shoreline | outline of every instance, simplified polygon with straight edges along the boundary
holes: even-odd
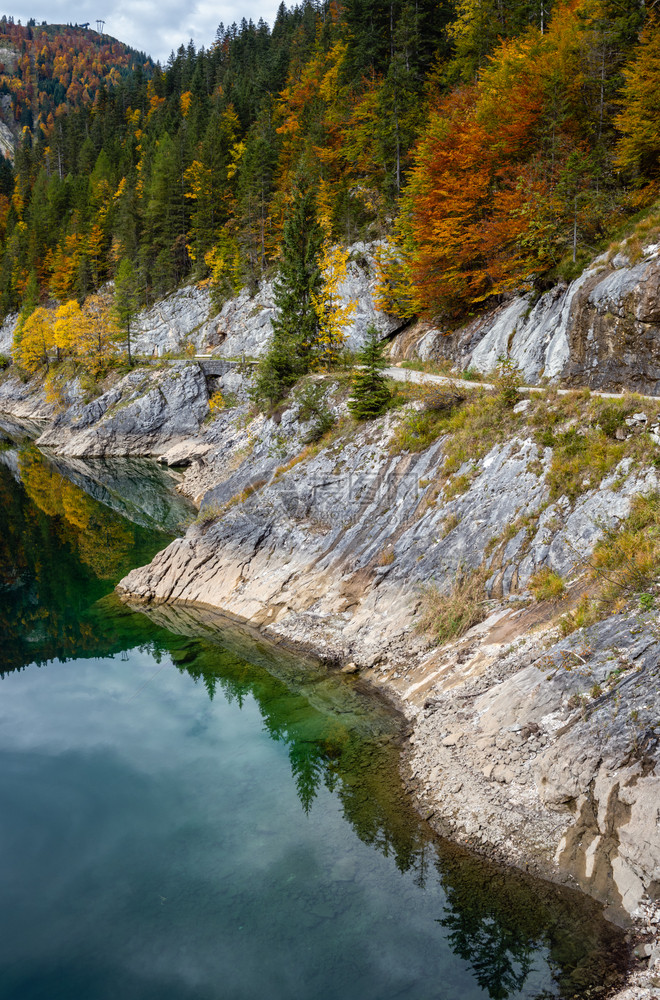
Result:
[[[560,805],[576,775],[556,773],[559,759],[576,756],[569,734],[583,724],[567,707],[574,678],[555,670],[552,691],[548,692],[547,667],[534,666],[541,646],[552,638],[549,622],[557,611],[547,607],[535,616],[505,596],[491,602],[491,616],[458,641],[435,647],[413,630],[404,590],[405,566],[392,578],[389,561],[368,574],[325,567],[314,552],[323,552],[326,510],[308,513],[284,549],[278,532],[265,531],[248,489],[246,501],[225,520],[224,535],[207,534],[203,523],[160,553],[149,567],[134,571],[141,584],[126,602],[133,605],[207,607],[241,622],[270,643],[318,658],[329,668],[353,673],[406,718],[407,734],[401,757],[402,781],[416,809],[438,835],[473,853],[555,883],[570,886],[604,903],[604,885],[612,886],[611,844],[606,844],[599,887],[574,874],[592,863],[591,874],[600,862],[596,849],[603,838],[597,826],[586,827],[589,842],[565,844],[573,819],[591,809],[587,796],[571,793],[569,809]],[[590,781],[601,782],[603,802],[614,796],[619,827],[629,806],[620,804],[618,782],[607,783],[607,770],[593,759],[586,762]],[[645,944],[653,927],[656,956],[660,910],[648,914],[634,904],[630,933]],[[635,988],[647,990],[639,996],[653,997],[653,976],[633,965],[618,1000],[636,1000]],[[533,706],[539,721],[524,726],[501,715],[520,711],[512,695],[522,676],[527,684],[525,707]],[[534,453],[526,446],[501,449],[494,471],[517,461],[523,471]],[[370,523],[369,509],[359,509],[372,552],[383,551],[377,522]],[[549,775],[556,800],[540,801],[534,783]],[[484,717],[492,730],[512,730],[508,746],[478,729]],[[631,631],[631,623],[621,619],[607,642],[621,645],[621,632]],[[299,495],[309,493],[304,468],[295,484]],[[655,641],[651,622],[639,620],[634,625],[648,632],[648,645]],[[553,643],[560,655],[571,653],[573,639]],[[593,659],[598,672],[606,652],[595,643]],[[636,890],[629,870],[618,873],[619,882]],[[386,453],[378,435],[366,456]],[[437,445],[424,459],[427,468],[437,461]],[[632,766],[624,781],[636,785],[639,775]],[[212,581],[211,601],[197,597]],[[575,745],[594,742],[585,729]],[[473,753],[472,737],[476,734],[485,746]],[[359,469],[362,451],[346,459]],[[514,463],[504,485],[521,474]],[[277,475],[267,485],[277,500]],[[586,640],[579,634],[575,640],[575,656]],[[564,863],[560,865],[555,855],[563,842]],[[611,911],[606,915],[621,925],[621,915]],[[545,774],[536,765],[545,757]],[[229,494],[243,488],[239,479]],[[465,712],[474,701],[480,710]],[[24,413],[12,420],[29,421]]]
[[[399,772],[403,787],[414,809],[436,836],[475,857],[482,858],[504,871],[516,871],[523,875],[578,892],[600,904],[605,918],[623,931],[628,949],[628,960],[620,982],[601,995],[609,1000],[648,1000],[656,995],[652,990],[653,976],[646,972],[635,951],[643,948],[651,928],[658,929],[650,920],[660,919],[660,910],[631,918],[596,899],[569,872],[538,857],[524,857],[515,844],[498,842],[491,838],[481,841],[463,836],[439,809],[437,803],[423,793],[424,778],[412,774],[411,763],[414,750],[412,740],[416,734],[416,715],[395,686],[375,678],[372,671],[356,670],[353,663],[343,663],[327,656],[327,651],[308,640],[291,639],[272,631],[270,627],[256,628],[231,612],[203,602],[137,600],[118,588],[120,601],[136,611],[153,615],[161,623],[159,612],[181,612],[194,616],[197,612],[208,625],[207,615],[223,618],[235,623],[277,650],[282,648],[286,653],[315,659],[331,673],[350,673],[370,696],[384,702],[400,718]]]

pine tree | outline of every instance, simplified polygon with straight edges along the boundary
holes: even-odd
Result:
[[[137,278],[133,265],[129,259],[124,258],[119,265],[115,281],[115,310],[120,326],[125,330],[129,366],[132,362],[131,343],[131,336],[130,332],[131,322],[138,308],[138,301]]]
[[[358,356],[358,360],[362,366],[354,372],[352,390],[348,405],[350,412],[358,419],[372,419],[383,413],[387,408],[391,400],[391,392],[381,371],[389,365],[384,355],[384,347],[379,338],[377,329],[372,323],[367,330],[367,342]]]
[[[259,365],[254,393],[256,400],[273,404],[280,400],[294,383],[311,369],[318,348],[318,319],[314,304],[315,296],[319,295],[323,282],[319,259],[324,233],[317,219],[315,201],[312,189],[299,186],[295,191],[292,209],[284,227],[280,268],[274,291],[274,299],[279,313],[272,323],[273,337],[268,353]]]

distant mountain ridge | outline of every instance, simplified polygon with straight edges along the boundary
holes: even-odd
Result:
[[[13,19],[5,15],[0,20],[0,124],[0,152],[13,158],[13,150],[6,129],[14,136],[15,144],[25,126],[31,131],[48,128],[54,117],[77,107],[93,105],[97,95],[139,69],[145,76],[149,77],[154,65],[149,57],[112,37],[78,25],[35,23],[33,18],[25,25],[13,23]]]

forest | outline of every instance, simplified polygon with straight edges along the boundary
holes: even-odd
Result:
[[[129,266],[140,303],[149,303],[187,280],[209,280],[217,303],[276,272],[296,189],[310,193],[324,248],[380,238],[380,302],[398,316],[429,315],[456,318],[514,290],[542,288],[559,276],[570,277],[634,215],[654,204],[660,178],[660,22],[642,0],[339,0],[318,0],[278,9],[272,28],[263,21],[220,26],[210,47],[181,46],[163,67],[93,32],[0,23],[0,99],[19,136],[14,163],[0,163],[0,313],[84,300]]]

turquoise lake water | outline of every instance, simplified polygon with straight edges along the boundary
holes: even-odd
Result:
[[[172,537],[168,535],[191,514],[172,494],[166,476],[147,463],[54,464],[26,442],[6,439],[0,459],[0,1000],[396,1000],[534,1000],[579,996],[608,979],[620,959],[620,938],[589,900],[489,865],[437,840],[410,808],[397,774],[400,721],[351,678],[333,677],[290,653],[269,647],[259,637],[191,609],[157,621],[121,605],[112,589],[127,569],[146,561]]]

